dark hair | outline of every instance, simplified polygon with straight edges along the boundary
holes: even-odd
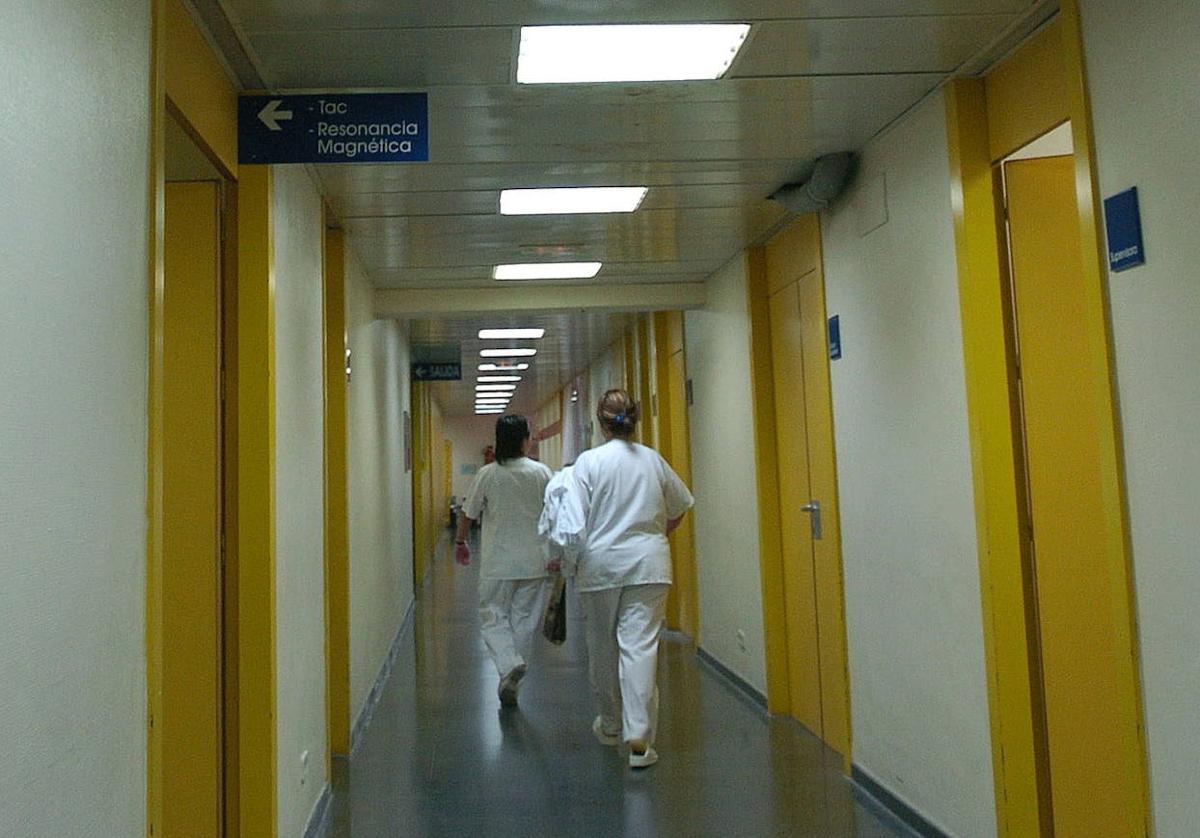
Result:
[[[526,418],[520,415],[511,414],[501,417],[496,424],[496,438],[495,455],[496,461],[502,464],[511,459],[521,458],[522,454],[522,443],[531,436]]]
[[[640,410],[638,404],[634,402],[627,392],[621,389],[610,389],[601,397],[597,409],[597,417],[603,428],[613,437],[626,439],[633,435],[640,416]]]

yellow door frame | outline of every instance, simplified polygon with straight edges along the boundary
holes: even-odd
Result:
[[[789,661],[779,487],[774,375],[769,298],[770,293],[765,246],[746,250],[747,308],[750,325],[751,393],[758,507],[759,551],[764,629],[768,710],[776,714],[791,714],[792,708],[789,679]]]
[[[345,285],[345,239],[343,230],[330,228],[331,218],[326,210],[323,248],[324,258],[323,281],[324,396],[325,582],[327,722],[328,756],[349,756],[351,745],[349,602],[350,593],[349,564],[347,435],[347,370],[353,360],[347,356]]]
[[[225,836],[273,836],[277,833],[275,694],[275,489],[274,298],[272,208],[272,179],[269,167],[237,167],[237,89],[181,0],[155,0],[151,3],[149,223],[149,332],[146,617],[147,701],[147,833],[159,835],[164,807],[161,734],[157,722],[163,711],[163,519],[164,276],[165,128],[169,110],[226,178],[226,243],[224,272],[225,446],[225,757]]]
[[[1110,612],[1117,625],[1121,712],[1138,732],[1130,746],[1138,769],[1127,780],[1138,787],[1144,835],[1151,831],[1129,538],[1113,364],[1101,219],[1077,0],[1063,0],[1059,17],[985,78],[952,81],[946,96],[952,191],[967,388],[998,830],[1002,836],[1052,835],[1053,824],[1041,703],[1033,570],[1023,531],[1025,521],[1016,378],[1000,186],[995,167],[999,160],[1057,125],[1070,120],[1075,145],[1076,181],[1088,315],[1089,362],[1097,380],[1108,382],[1099,409],[1103,425],[1096,449],[1104,484],[1105,551],[1096,564],[1110,578]]]
[[[686,483],[691,484],[688,416],[686,408],[686,385],[683,316],[679,310],[654,313],[654,346],[657,383],[659,436],[659,452]],[[669,538],[675,582],[669,593],[666,609],[668,627],[687,633],[696,643],[700,642],[701,615],[699,601],[693,516],[689,515]]]

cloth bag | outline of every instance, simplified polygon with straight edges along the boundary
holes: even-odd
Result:
[[[565,642],[567,617],[566,612],[566,599],[565,580],[562,574],[556,574],[543,616],[543,635],[552,643],[558,645]]]

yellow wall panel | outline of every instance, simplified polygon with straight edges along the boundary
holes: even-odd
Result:
[[[1056,20],[987,75],[985,81],[991,160],[998,161],[1070,118],[1067,85],[1066,65],[1064,60],[1061,22]]]
[[[237,177],[237,108],[238,90],[204,37],[181,0],[166,0],[165,88],[169,104],[180,114],[198,142],[212,153],[229,176]]]

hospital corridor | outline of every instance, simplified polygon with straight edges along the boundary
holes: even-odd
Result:
[[[1166,0],[0,0],[0,838],[1195,838],[1200,835],[1200,421],[1200,246],[1193,198],[1200,190],[1200,1]]]

